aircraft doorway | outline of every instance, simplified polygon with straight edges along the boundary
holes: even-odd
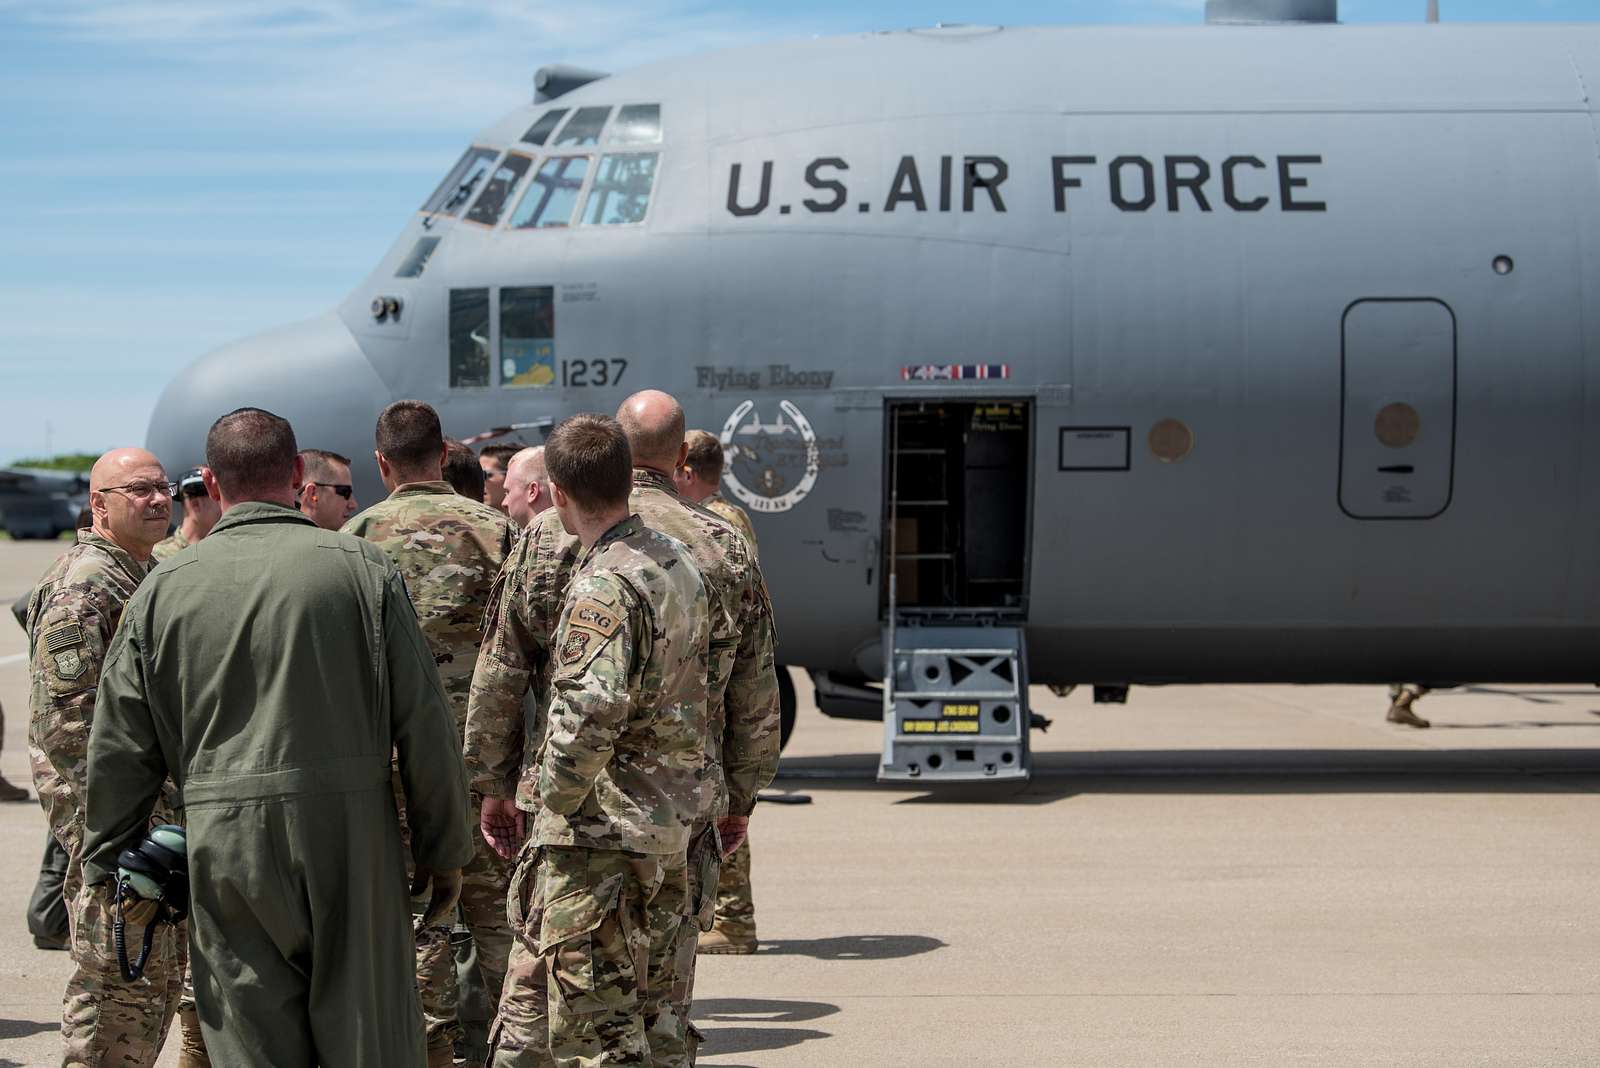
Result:
[[[894,575],[893,609],[903,615],[1022,619],[1026,616],[1032,471],[1032,413],[1029,401],[889,401],[887,407],[885,576]],[[881,595],[887,612],[892,594],[887,577]]]

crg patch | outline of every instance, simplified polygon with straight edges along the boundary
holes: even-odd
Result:
[[[584,599],[577,602],[569,616],[569,624],[592,630],[606,637],[612,636],[620,625],[620,618],[614,611],[596,601]]]

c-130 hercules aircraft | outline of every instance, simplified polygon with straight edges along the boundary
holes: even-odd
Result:
[[[303,443],[366,456],[375,412],[400,396],[429,400],[455,435],[615,407],[634,389],[662,387],[730,448],[724,490],[752,512],[778,617],[782,660],[813,672],[823,712],[885,717],[884,778],[1008,779],[1028,774],[1027,685],[1192,682],[1593,681],[1600,640],[1600,435],[1590,433],[1600,401],[1600,163],[1592,86],[1600,86],[1600,27],[1336,25],[1336,0],[1210,0],[1206,26],[1138,29],[946,27],[750,48],[608,76],[563,67],[540,70],[536,100],[485,128],[366,280],[332,312],[207,354],[162,396],[149,443],[172,469],[196,462],[207,425],[227,409],[257,403],[290,417]],[[365,469],[362,499],[381,492]]]

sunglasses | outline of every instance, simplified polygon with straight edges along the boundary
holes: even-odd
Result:
[[[353,495],[353,484],[332,484],[316,482],[307,482],[304,486],[318,486],[329,489],[336,493],[341,498],[347,500],[351,499]]]

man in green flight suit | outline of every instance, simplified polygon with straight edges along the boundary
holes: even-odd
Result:
[[[289,423],[260,409],[244,408],[219,418],[206,437],[207,487],[225,513],[208,537],[158,569],[128,603],[102,673],[89,749],[83,879],[92,886],[111,879],[121,850],[140,839],[162,780],[170,773],[186,800],[194,980],[205,1043],[216,1063],[232,1068],[322,1064],[368,1068],[422,1068],[426,1058],[414,973],[410,911],[390,770],[393,753],[405,792],[419,892],[431,885],[430,923],[449,913],[459,892],[460,868],[472,857],[465,777],[448,703],[398,570],[380,550],[358,538],[320,529],[293,507],[304,470]]]
[[[466,714],[468,695],[491,588],[512,544],[511,523],[504,513],[460,494],[442,476],[448,450],[436,410],[422,401],[400,399],[383,410],[376,423],[375,452],[381,477],[391,495],[354,517],[342,530],[373,543],[394,561],[405,580],[459,731]],[[511,866],[477,833],[478,813],[475,804],[469,822],[477,853],[463,871],[460,908],[475,944],[478,974],[491,999],[498,1001],[513,937],[505,915]],[[458,989],[450,938],[453,915],[442,925],[417,929],[417,975],[426,1029],[430,1068],[452,1068],[454,1045],[466,1038],[457,1010]],[[479,472],[476,455],[471,457],[471,471]]]
[[[670,998],[688,891],[684,855],[699,808],[705,761],[709,631],[706,587],[686,547],[630,515],[631,463],[627,440],[616,421],[596,415],[570,417],[552,432],[545,455],[555,512],[582,547],[553,635],[549,723],[536,778],[540,807],[513,881],[509,912],[518,932],[495,1030],[493,1065],[681,1064],[683,1038]]]

